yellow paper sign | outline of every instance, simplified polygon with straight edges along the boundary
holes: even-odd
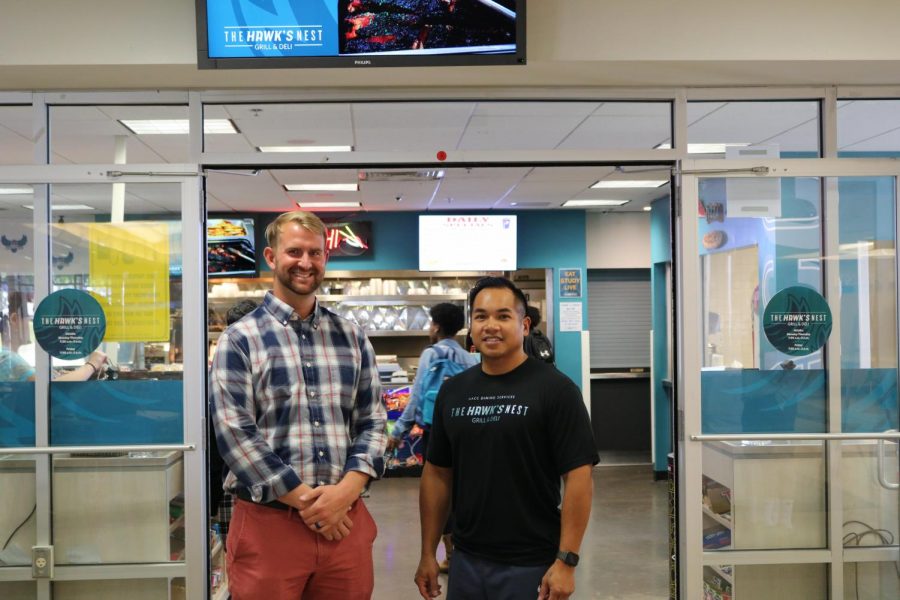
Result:
[[[107,321],[105,341],[136,342],[169,341],[169,234],[166,224],[149,222],[126,222],[122,223],[88,223],[90,287],[106,313]]]

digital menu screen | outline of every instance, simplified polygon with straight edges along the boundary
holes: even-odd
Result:
[[[209,276],[255,276],[257,272],[257,261],[255,249],[255,224],[253,218],[231,218],[227,219],[207,219],[207,263]]]
[[[440,64],[441,59],[478,56],[496,58],[483,61],[487,64],[524,63],[524,0],[197,0],[199,65],[203,68],[254,66],[258,67],[281,66],[396,66],[422,64]],[[476,64],[477,60],[448,60],[445,64]],[[255,60],[257,64],[229,64],[241,59]]]

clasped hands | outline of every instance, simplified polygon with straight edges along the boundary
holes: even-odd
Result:
[[[353,522],[347,514],[358,496],[358,492],[354,494],[350,486],[340,484],[334,485],[324,485],[314,488],[302,483],[299,487],[279,498],[280,502],[287,504],[297,509],[304,522],[308,527],[328,540],[341,540],[348,536],[353,526]]]

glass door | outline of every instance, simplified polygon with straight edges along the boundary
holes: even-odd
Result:
[[[168,165],[166,175],[135,169],[140,174],[111,173],[112,169],[53,167],[0,168],[0,182],[4,189],[0,227],[0,344],[0,598],[9,599],[205,598],[207,533],[202,425],[205,399],[204,306],[182,300],[202,297],[205,277],[199,179],[188,165]]]
[[[679,236],[679,447],[681,591],[684,598],[747,600],[798,598],[869,600],[900,597],[898,439],[897,168],[890,163],[820,160],[797,160],[723,167],[721,162],[686,161],[681,181]]]

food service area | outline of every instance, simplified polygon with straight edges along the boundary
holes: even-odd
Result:
[[[461,311],[463,326],[452,337],[478,363],[469,293],[484,276],[507,276],[524,294],[553,372],[571,380],[581,395],[599,463],[591,469],[591,516],[575,559],[573,598],[748,600],[881,600],[900,597],[900,432],[898,404],[897,192],[900,175],[900,52],[881,24],[900,19],[900,9],[875,0],[837,9],[760,0],[762,19],[694,0],[679,5],[547,0],[189,1],[86,3],[78,11],[42,0],[11,4],[3,21],[20,25],[0,38],[0,595],[3,600],[227,600],[236,588],[227,568],[230,513],[210,402],[229,322],[261,303],[277,277],[266,258],[266,229],[281,212],[303,210],[322,218],[328,257],[316,302],[362,331],[373,352],[390,435],[407,406],[422,356],[434,341],[433,309],[448,304]],[[372,547],[375,600],[419,598],[413,576],[419,563],[419,498],[426,430],[417,424],[384,451],[384,475],[362,493],[378,532]],[[46,26],[53,34],[38,48],[31,34]],[[436,558],[454,563],[445,539]],[[795,45],[801,25],[818,31]]]

